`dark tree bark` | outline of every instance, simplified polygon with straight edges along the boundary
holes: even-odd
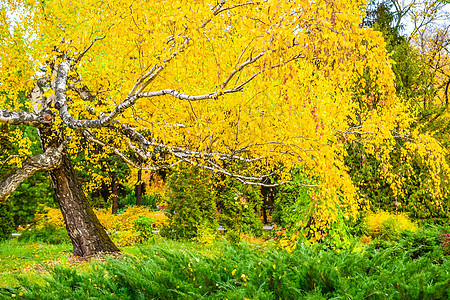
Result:
[[[84,193],[81,184],[77,178],[72,163],[65,149],[62,153],[60,166],[50,171],[49,172],[53,185],[55,195],[63,216],[69,236],[72,241],[74,256],[85,257],[101,253],[111,253],[120,251],[114,244],[97,218]],[[39,133],[44,153],[49,146],[61,144],[60,136],[60,132],[53,132],[54,128],[49,126],[45,126],[39,129]]]
[[[113,214],[117,214],[118,210],[118,180],[116,176],[114,174],[112,177],[112,212]]]
[[[272,187],[268,187],[262,186],[261,189],[261,193],[263,197],[263,203],[262,208],[263,218],[264,224],[269,224],[268,219],[267,212],[268,210],[272,210],[274,204],[276,191],[276,188]]]
[[[75,256],[85,257],[101,253],[110,253],[120,251],[111,240],[96,216],[87,199],[76,176],[72,165],[68,157],[67,153],[63,153],[62,162],[60,167],[49,172],[54,188],[55,194],[61,209],[69,236],[72,242]]]
[[[137,175],[139,177],[137,178],[138,182],[135,188],[136,204],[136,206],[140,206],[141,205],[142,193],[142,182],[141,184],[142,178],[142,171],[140,168]]]
[[[445,93],[445,99],[446,107],[448,107],[449,101],[449,93],[450,79],[449,79],[446,84]]]

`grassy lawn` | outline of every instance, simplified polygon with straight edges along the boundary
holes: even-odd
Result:
[[[17,280],[15,279],[15,275],[22,274],[34,279],[39,280],[40,276],[36,276],[45,272],[45,269],[49,266],[57,264],[65,264],[71,254],[72,246],[67,244],[57,245],[53,245],[42,242],[28,243],[19,242],[17,239],[12,239],[0,243],[0,287],[7,285],[8,286],[17,284]]]
[[[15,240],[10,240],[0,243],[1,274],[0,279],[0,298],[20,297],[26,299],[207,299],[395,299],[448,299],[450,295],[450,263],[438,240],[427,238],[427,234],[410,233],[395,241],[376,240],[366,247],[357,244],[347,250],[335,251],[300,245],[291,253],[278,249],[270,242],[257,241],[233,243],[220,239],[211,245],[203,245],[189,241],[181,242],[157,238],[146,244],[124,247],[121,257],[104,257],[86,262],[79,262],[70,257],[71,246],[67,244],[51,245],[44,243],[25,243]]]

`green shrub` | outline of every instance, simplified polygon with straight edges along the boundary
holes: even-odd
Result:
[[[297,243],[308,240],[308,241],[319,242],[321,248],[342,249],[347,248],[351,237],[349,233],[349,225],[356,225],[360,227],[359,221],[348,218],[342,211],[340,207],[336,206],[336,216],[334,220],[318,220],[316,215],[315,202],[311,196],[318,192],[317,188],[308,187],[303,184],[309,184],[314,185],[318,179],[308,177],[300,168],[291,171],[291,183],[281,186],[276,196],[272,218],[273,222],[277,225],[277,229],[273,231],[274,237],[279,241],[281,246],[289,250]],[[356,231],[362,228],[357,228]]]
[[[439,253],[443,251],[440,248],[441,242],[440,238],[442,231],[442,227],[429,225],[414,232],[413,231],[405,230],[400,231],[399,237],[388,240],[381,238],[377,239],[369,246],[368,250],[381,251],[389,250],[395,255],[399,255],[408,257],[411,259],[416,259],[432,255],[434,252]]]
[[[213,243],[217,236],[217,232],[216,228],[210,228],[212,227],[208,225],[210,224],[201,224],[197,229],[196,241],[201,244],[206,245],[210,245]]]
[[[292,175],[292,180],[290,184],[283,185],[279,190],[276,196],[274,204],[274,210],[272,216],[272,221],[282,227],[286,227],[291,226],[297,223],[305,223],[305,221],[308,217],[308,207],[312,200],[308,192],[308,188],[299,184],[306,182],[307,178],[300,170],[293,170]]]
[[[239,233],[237,231],[233,230],[228,230],[226,234],[226,238],[231,244],[236,246],[237,245],[241,242],[241,238]]]
[[[349,145],[345,162],[349,169],[349,173],[353,181],[360,191],[362,197],[369,200],[371,208],[375,210],[396,211],[405,213],[414,220],[420,221],[421,220],[426,221],[435,220],[438,222],[447,222],[450,215],[450,198],[444,197],[439,205],[432,204],[436,201],[432,192],[434,185],[440,184],[443,195],[449,193],[449,187],[446,183],[447,178],[432,178],[427,165],[423,159],[415,152],[407,153],[411,162],[411,167],[406,167],[402,159],[401,155],[405,142],[399,142],[395,147],[389,158],[389,162],[392,167],[391,173],[407,178],[409,179],[400,185],[401,192],[397,196],[392,189],[387,179],[381,175],[381,163],[376,156],[365,153],[365,150],[358,144]]]
[[[119,197],[118,202],[119,200],[119,209],[124,209],[129,206],[133,206],[136,205],[136,199],[135,190],[127,187],[126,192],[126,196],[124,197]],[[157,207],[157,203],[159,196],[155,194],[143,194],[141,198],[141,205],[147,207],[151,209],[156,209]]]
[[[71,242],[67,232],[66,228],[60,228],[51,224],[47,224],[40,228],[33,228],[23,231],[18,239],[23,242],[43,242],[55,245],[69,243]]]
[[[140,215],[138,218],[133,221],[134,227],[137,233],[139,233],[139,234],[141,241],[148,239],[151,235],[153,230],[153,226],[154,220],[151,218],[144,215]]]
[[[40,205],[49,206],[55,206],[52,184],[47,172],[39,172],[24,180],[10,196],[8,199],[10,206],[9,210],[13,217],[15,226],[27,224],[33,221],[36,213]],[[14,126],[15,130],[19,130],[20,134],[24,138],[29,138],[31,142],[30,147],[31,155],[36,155],[42,153],[39,137],[36,128],[27,126]],[[8,138],[10,128],[7,123],[0,127],[0,161],[5,161],[6,158],[9,157],[8,150],[18,151]],[[8,166],[5,164],[0,167],[0,180],[11,170],[13,166]]]
[[[426,256],[414,259],[403,253],[406,244],[397,244],[385,249],[377,249],[369,247],[362,253],[351,251],[324,251],[301,245],[290,254],[284,251],[255,249],[242,242],[238,248],[224,242],[216,243],[213,247],[168,242],[158,245],[151,245],[141,249],[141,253],[132,256],[124,255],[119,259],[110,258],[103,262],[94,263],[90,271],[79,272],[67,267],[56,266],[45,279],[46,283],[36,284],[24,277],[20,280],[20,286],[0,289],[0,296],[11,297],[12,293],[17,294],[22,291],[24,299],[198,299],[202,298],[211,299],[370,299],[448,299],[450,295],[450,261],[442,257],[442,251],[438,245]]]
[[[166,200],[167,206],[165,210],[166,215],[169,219],[161,231],[162,235],[177,239],[182,238],[187,239],[191,239],[197,236],[198,228],[203,224],[215,230],[218,226],[216,204],[216,194],[211,183],[212,178],[210,173],[204,170],[188,165],[181,169],[174,170],[168,179],[168,191],[166,195]]]
[[[10,237],[12,232],[14,231],[15,227],[13,216],[14,215],[10,212],[10,208],[8,204],[9,203],[0,203],[0,241],[6,239]]]
[[[255,235],[258,236],[262,234],[262,229],[263,225],[260,216],[261,207],[263,202],[261,193],[259,188],[252,186],[241,184],[230,178],[227,178],[219,189],[218,202],[217,206],[218,206],[221,212],[220,217],[220,224],[224,226],[228,229]]]

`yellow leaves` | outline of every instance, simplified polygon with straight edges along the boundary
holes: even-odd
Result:
[[[32,78],[38,68],[53,60],[55,46],[75,57],[92,45],[77,66],[77,73],[83,80],[77,87],[87,86],[96,95],[95,110],[107,114],[126,98],[138,78],[153,68],[164,67],[143,92],[171,89],[186,95],[206,95],[217,91],[218,98],[198,101],[181,100],[168,95],[139,99],[135,105],[121,114],[118,120],[151,135],[156,141],[197,150],[202,156],[198,162],[202,164],[206,152],[228,152],[251,145],[248,157],[267,157],[266,166],[254,165],[260,170],[269,170],[281,164],[286,168],[277,175],[286,179],[290,169],[302,165],[310,178],[319,178],[318,192],[313,192],[315,201],[309,208],[316,213],[310,236],[315,240],[322,238],[321,228],[337,220],[337,207],[342,207],[342,213],[350,218],[358,214],[359,198],[344,163],[345,149],[350,143],[358,141],[368,153],[377,157],[381,163],[380,170],[400,198],[405,181],[399,176],[389,175],[393,167],[388,161],[394,144],[393,129],[401,136],[407,134],[413,120],[410,108],[400,102],[395,96],[391,66],[384,47],[385,43],[379,33],[358,27],[361,15],[360,1],[267,1],[252,5],[240,0],[224,4],[228,9],[235,4],[244,4],[216,15],[211,10],[218,1],[149,1],[133,2],[118,0],[98,3],[94,1],[74,2],[49,0],[43,12],[41,1],[26,1],[31,12],[30,20],[19,24],[18,39],[6,34],[10,30],[4,24],[1,29],[6,38],[0,43],[0,81],[7,94],[0,99],[1,106],[15,107],[20,90],[30,88],[24,82]],[[433,180],[437,180],[440,172],[449,170],[442,158],[447,154],[430,136],[414,134],[415,143],[406,143],[401,157],[407,162],[410,152],[416,152],[433,173]],[[98,138],[112,143],[125,154],[129,149],[126,139],[117,139],[117,130],[92,130]],[[68,92],[70,112],[77,118],[93,118],[84,111],[87,104],[75,92]],[[111,154],[111,150],[100,151],[89,143],[83,150],[87,163],[98,165]],[[91,192],[107,179],[95,173],[84,189]],[[236,93],[223,93],[228,90],[244,84],[243,89]],[[21,141],[20,153],[25,154],[30,145]],[[27,31],[36,32],[35,39],[30,41],[25,38]],[[79,140],[75,139],[69,147],[74,153]],[[175,162],[165,157],[157,156],[158,162]],[[286,246],[294,247],[296,243],[286,240]],[[366,93],[365,88],[378,92],[371,95]],[[357,132],[343,133],[354,127]],[[192,42],[182,47],[188,37]],[[262,53],[258,60],[249,62]],[[220,88],[229,77],[225,88]],[[54,92],[48,89],[46,97]]]
[[[369,232],[371,236],[376,237],[387,233],[383,231],[386,230],[387,225],[386,221],[390,221],[393,225],[398,231],[405,230],[416,231],[418,226],[409,220],[409,218],[403,213],[392,214],[381,210],[375,213],[369,213],[366,219],[366,223],[368,227]]]
[[[133,222],[140,216],[144,216],[153,219],[152,227],[160,229],[167,219],[167,218],[163,213],[157,212],[151,212],[144,207],[129,207],[125,212],[120,215],[113,215],[110,211],[94,209],[94,212],[102,225],[104,226],[107,232],[111,235],[114,242],[119,246],[126,246],[131,245],[139,241],[140,237],[139,233],[137,232]],[[63,218],[60,209],[52,208],[47,208],[45,213],[36,215],[36,222],[38,227],[42,227],[48,224],[61,228],[65,227]]]

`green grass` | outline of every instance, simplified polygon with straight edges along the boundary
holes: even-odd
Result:
[[[16,239],[10,239],[0,243],[0,287],[7,285],[17,284],[17,280],[15,279],[15,275],[20,274],[25,274],[40,273],[44,272],[43,268],[47,265],[64,263],[72,252],[72,246],[67,244],[57,245],[52,245],[44,243],[26,243],[20,242]]]
[[[193,242],[179,242],[157,238],[149,244],[123,248],[124,254],[119,258],[108,257],[86,263],[67,263],[69,245],[27,244],[16,241],[8,241],[0,244],[0,257],[2,261],[2,279],[6,278],[9,283],[0,288],[0,297],[9,298],[22,292],[21,299],[227,299],[399,299],[448,299],[450,295],[450,262],[434,239],[430,239],[423,248],[424,234],[407,234],[397,241],[376,240],[362,252],[348,251],[326,251],[307,246],[300,246],[291,254],[269,245],[263,248],[248,245],[244,242],[238,245],[222,240],[206,247]]]

